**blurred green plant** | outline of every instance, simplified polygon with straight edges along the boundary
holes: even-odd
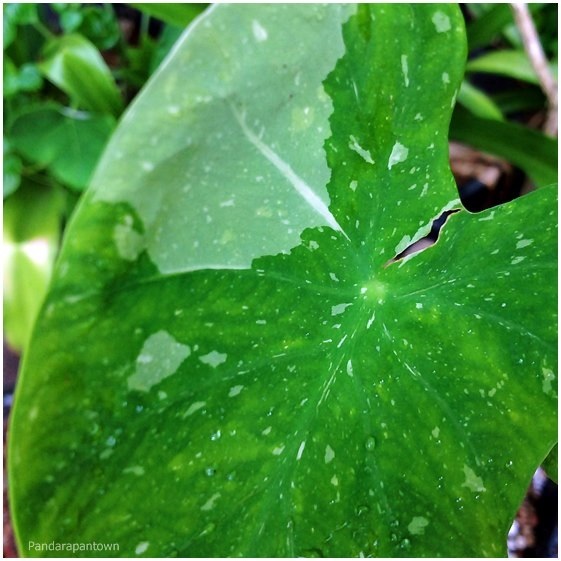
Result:
[[[539,125],[545,118],[548,108],[548,101],[542,89],[534,67],[524,47],[520,32],[515,23],[511,6],[507,4],[474,4],[465,4],[469,57],[465,77],[458,96],[458,102],[451,125],[450,134],[451,139],[462,141],[480,150],[503,158],[524,171],[536,186],[554,182],[557,176],[557,142],[538,130],[530,130],[527,122],[536,115],[540,116]],[[557,4],[542,4],[528,6],[539,35],[539,40],[547,57],[551,74],[556,78],[558,61],[557,42]],[[523,154],[519,148],[532,146],[531,153]]]
[[[164,58],[183,29],[206,5],[173,4],[141,5],[127,10],[139,20],[139,36],[127,37],[113,4],[86,5],[78,3],[27,4],[9,3],[3,6],[3,39],[4,57],[3,80],[4,120],[3,154],[4,234],[4,317],[5,337],[11,347],[19,351],[24,349],[49,281],[53,263],[58,251],[62,232],[81,194],[88,186],[92,173],[121,113]],[[154,17],[162,22],[156,38],[148,31]]]

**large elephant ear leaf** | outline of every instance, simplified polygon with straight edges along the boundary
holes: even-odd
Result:
[[[21,551],[30,555],[61,554],[32,548],[31,544],[68,542],[118,544],[105,555],[180,556],[476,557],[504,555],[508,527],[533,471],[556,441],[556,235],[555,190],[551,187],[478,215],[463,211],[447,163],[447,129],[465,60],[465,39],[460,9],[447,5],[218,5],[196,21],[124,118],[69,229],[52,286],[26,358],[11,426],[10,470],[14,517]],[[426,235],[435,217],[454,209],[435,246],[406,258],[395,260],[408,245]]]

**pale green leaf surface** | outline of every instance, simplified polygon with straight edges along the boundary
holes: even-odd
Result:
[[[34,322],[47,290],[60,238],[60,225],[63,203],[60,192],[53,188],[35,184],[25,179],[17,192],[4,201],[3,216],[3,314],[4,336],[10,346],[19,351],[24,349],[29,339]]]
[[[463,211],[452,216],[436,246],[400,263],[383,266],[409,243],[423,235],[443,209],[460,207],[447,159],[447,128],[466,53],[460,10],[443,5],[218,6],[212,9],[191,28],[123,120],[70,227],[52,287],[25,364],[11,427],[12,500],[19,543],[65,540],[119,542],[121,556],[495,556],[505,554],[506,532],[531,474],[556,440],[556,428],[545,421],[555,416],[555,191],[547,187],[513,204],[475,215]]]

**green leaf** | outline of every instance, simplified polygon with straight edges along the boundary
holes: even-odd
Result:
[[[118,23],[112,6],[107,4],[89,6],[78,3],[56,3],[51,5],[55,11],[59,13],[59,19],[62,29],[67,33],[78,33],[83,35],[101,50],[110,49],[117,43],[121,35]]]
[[[45,59],[39,66],[47,78],[65,92],[78,107],[89,110],[118,116],[122,110],[123,106],[121,96],[109,69],[97,49],[90,41],[79,35],[66,35],[50,41],[45,50]]]
[[[505,27],[513,22],[513,16],[509,4],[496,4],[488,11],[482,14],[467,27],[467,37],[470,50],[474,50],[489,44]]]
[[[506,4],[466,4],[467,9],[475,14],[476,19],[468,25],[467,30],[468,43],[470,52],[490,44],[503,32],[512,42],[515,38],[519,44],[520,42],[518,35],[510,5]],[[532,14],[541,11],[544,5],[537,3],[529,3],[529,9]]]
[[[503,116],[499,108],[492,99],[479,89],[475,87],[466,80],[464,79],[459,90],[457,98],[458,103],[462,105],[472,113],[478,117],[489,119],[503,120]]]
[[[10,142],[4,137],[3,140],[3,197],[5,198],[15,192],[19,188],[21,181],[22,162],[18,155],[13,152]]]
[[[524,51],[508,50],[498,50],[478,57],[469,61],[466,68],[467,72],[478,72],[498,74],[525,81],[534,84],[539,84],[538,78],[529,60],[527,55]],[[556,77],[557,73],[557,64],[551,63],[549,68]]]
[[[18,69],[9,58],[5,58],[3,72],[3,94],[5,98],[11,97],[20,92],[32,92],[40,90],[43,84],[43,80],[38,68],[34,63],[27,63]]]
[[[159,38],[149,64],[148,68],[150,73],[153,73],[163,61],[168,54],[179,39],[183,30],[180,28],[173,25],[166,25],[160,37]]]
[[[451,5],[295,5],[219,5],[210,9],[187,33],[124,117],[69,228],[55,276],[26,359],[11,420],[10,477],[15,526],[21,550],[30,555],[52,555],[30,547],[30,543],[102,541],[119,546],[118,555],[209,557],[264,556],[493,557],[506,554],[506,534],[532,473],[555,442],[556,305],[555,190],[546,187],[514,203],[478,214],[462,211],[451,216],[435,246],[398,263],[387,263],[407,245],[425,234],[442,210],[459,208],[458,194],[448,166],[447,130],[466,55],[461,12]]]
[[[556,140],[546,136],[539,132],[511,122],[502,122],[492,119],[483,119],[457,108],[453,117],[450,130],[451,138],[464,142],[484,151],[506,159],[516,166],[524,170],[532,179],[537,186],[547,185],[557,181],[558,144]]]
[[[15,119],[10,129],[10,139],[17,150],[32,162],[48,168],[58,180],[78,190],[83,190],[88,184],[95,166],[115,125],[113,117],[95,115],[71,110],[51,104],[45,104],[29,110]]]
[[[62,200],[60,192],[56,189],[38,185],[26,180],[16,194],[10,197],[4,202],[3,217],[3,315],[4,335],[9,345],[20,352],[26,348],[38,311],[46,293],[59,243]]]
[[[558,481],[558,459],[559,453],[558,448],[558,444],[556,444],[542,463],[542,466],[546,472],[547,476],[551,479],[557,483]]]
[[[17,33],[17,28],[19,25],[32,24],[38,22],[37,7],[37,3],[7,3],[3,5],[3,48],[5,49],[15,41]]]
[[[196,3],[130,3],[131,6],[151,16],[161,20],[163,22],[171,25],[185,27],[196,17],[205,10],[208,4]]]

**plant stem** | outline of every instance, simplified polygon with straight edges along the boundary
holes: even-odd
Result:
[[[556,81],[549,68],[547,60],[537,31],[533,20],[526,3],[512,3],[511,6],[514,16],[516,24],[520,32],[525,50],[538,77],[541,87],[547,98],[548,102],[548,112],[545,123],[543,128],[545,133],[553,137],[557,136],[558,99],[557,86]]]

